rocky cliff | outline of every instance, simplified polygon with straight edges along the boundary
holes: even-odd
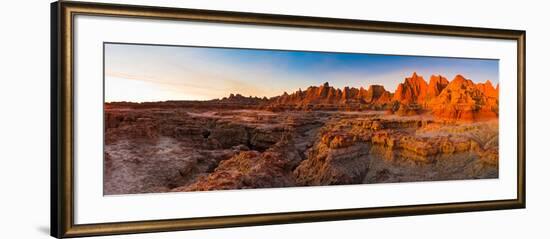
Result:
[[[498,118],[498,84],[496,89],[489,80],[477,84],[461,75],[457,75],[450,83],[443,75],[432,75],[427,83],[422,76],[414,72],[411,77],[406,77],[403,83],[400,83],[393,94],[380,85],[372,85],[367,88],[344,87],[343,89],[334,88],[327,83],[319,86],[312,86],[304,90],[299,90],[290,94],[285,92],[280,96],[271,98],[266,104],[268,109],[275,111],[288,110],[342,110],[346,111],[369,110],[386,110],[390,113],[402,116],[429,113],[440,119],[470,121]]]
[[[442,91],[437,97],[428,103],[433,115],[438,118],[455,120],[474,121],[498,118],[498,93],[491,83],[487,82],[482,84],[475,84],[470,80],[465,78],[461,75],[457,75]]]
[[[432,75],[430,78],[430,83],[429,81],[426,98],[427,101],[431,100],[435,98],[446,88],[449,83],[449,81],[444,77],[440,75],[434,76],[436,75]]]
[[[491,119],[498,118],[498,88],[494,88],[490,81],[477,84],[461,75],[457,75],[450,83],[445,77],[432,75],[429,84],[420,76],[415,73],[410,77],[407,77],[403,83],[399,84],[393,98],[393,104],[391,112],[400,115],[412,115],[424,113],[430,113],[438,119],[468,121],[486,120]]]
[[[424,102],[428,93],[428,85],[422,76],[418,76],[415,71],[412,76],[405,78],[404,82],[399,84],[395,92],[393,97],[393,101],[396,101],[402,104],[411,104],[415,103],[419,104]]]
[[[312,86],[303,91],[300,89],[293,93],[289,94],[285,92],[280,96],[275,97],[271,99],[268,108],[274,110],[346,110],[350,111],[368,109],[381,109],[391,101],[391,93],[385,90],[383,86],[379,85],[372,85],[367,89],[363,88],[345,87],[342,89],[335,88],[329,85],[329,82],[319,86]]]
[[[449,82],[444,76],[430,76],[429,84],[415,72],[411,77],[407,77],[394,94],[377,84],[364,88],[345,87],[341,89],[334,88],[327,83],[269,99],[233,94],[225,98],[206,101],[174,101],[141,103],[123,102],[104,104],[104,193],[108,195],[119,194],[180,191],[198,191],[232,189],[404,182],[489,178],[498,178],[499,150],[499,129],[498,118],[498,85],[494,86],[491,82],[475,83],[459,74]],[[381,109],[397,115],[426,114],[419,117],[399,117],[371,111]],[[340,112],[349,110],[358,112]]]

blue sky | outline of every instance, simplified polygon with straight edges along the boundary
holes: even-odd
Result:
[[[489,79],[495,86],[498,82],[498,60],[415,56],[378,55],[374,54],[339,53],[294,51],[168,46],[119,44],[106,43],[105,48],[105,81],[106,101],[132,101],[187,100],[205,100],[224,97],[232,93],[264,97],[278,96],[285,91],[290,92],[326,82],[341,89],[346,86],[357,87],[379,84],[393,92],[399,83],[415,71],[427,81],[432,74],[440,74],[451,80],[459,73],[475,82],[484,82]]]

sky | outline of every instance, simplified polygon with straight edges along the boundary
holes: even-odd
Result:
[[[269,97],[280,95],[284,92],[289,93],[312,86],[317,86],[327,82],[332,86],[342,88],[346,86],[360,88],[375,84],[383,85],[387,90],[393,92],[402,81],[416,72],[428,82],[431,75],[442,75],[451,81],[458,73],[475,82],[483,82],[490,80],[495,87],[498,82],[498,60],[418,56],[383,55],[377,54],[320,52],[222,48],[105,43],[104,53],[105,61],[105,102],[124,101],[140,102],[174,100],[208,100],[226,97],[232,93],[248,96]]]

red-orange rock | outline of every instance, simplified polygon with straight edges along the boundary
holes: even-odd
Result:
[[[461,75],[457,75],[439,95],[437,98],[429,102],[429,107],[432,111],[433,115],[438,118],[445,119],[471,121],[491,119],[498,118],[498,98],[490,97],[470,80],[465,78]],[[487,90],[491,93],[492,86]],[[483,88],[487,87],[485,84]]]
[[[176,188],[171,191],[202,191],[232,189],[259,188],[266,188],[295,186],[295,181],[292,174],[292,170],[297,167],[301,160],[299,154],[294,146],[292,136],[286,135],[276,144],[268,150],[262,153],[255,151],[243,151],[236,155],[226,160],[221,161],[215,170],[207,176],[201,178],[194,183],[186,186]]]
[[[449,81],[444,77],[440,75],[433,75],[430,77],[430,81],[428,85],[427,96],[427,100],[430,100],[438,96],[441,92],[449,83]]]
[[[406,78],[404,83],[400,83],[394,94],[393,99],[395,101],[397,101],[403,104],[420,103],[424,102],[428,92],[428,85],[422,76],[418,76],[415,71],[412,76]]]
[[[360,110],[366,108],[383,105],[390,102],[391,97],[391,93],[385,90],[383,86],[379,85],[372,85],[367,89],[362,88],[346,87],[339,89],[330,86],[327,82],[318,87],[312,86],[303,91],[300,89],[292,94],[285,93],[279,96],[272,98],[268,108],[276,110],[279,109],[290,109],[294,110],[298,109],[305,110],[314,110],[318,109],[323,110],[328,110],[332,109],[337,110]]]
[[[388,96],[389,98],[389,92],[385,90],[385,88],[381,85],[370,85],[364,97],[365,101],[370,103],[375,102],[384,103],[389,101]]]
[[[489,97],[498,98],[498,90],[493,87],[492,83],[488,80],[484,83],[480,83],[476,84],[476,87],[485,94],[485,96]],[[498,88],[498,85],[497,86]]]

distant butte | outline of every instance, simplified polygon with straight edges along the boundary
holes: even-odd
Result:
[[[299,90],[291,94],[283,94],[283,95],[271,98],[269,105],[269,109],[276,110],[295,109],[312,110],[329,109],[356,110],[361,109],[362,106],[366,107],[385,104],[390,102],[391,98],[391,93],[385,90],[383,86],[379,85],[372,85],[367,89],[362,88],[346,87],[343,89],[338,89],[331,86],[327,82],[319,86],[312,86],[303,91]]]

